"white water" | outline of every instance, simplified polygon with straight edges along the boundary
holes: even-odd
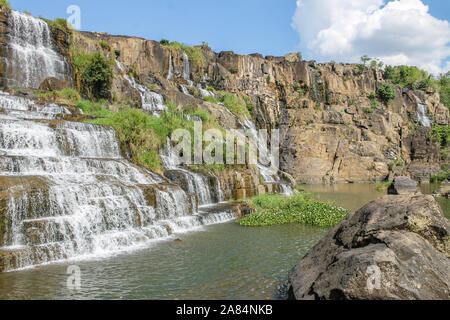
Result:
[[[188,57],[186,53],[183,50],[183,79],[187,82],[188,86],[192,86],[193,84],[191,77],[190,62]]]
[[[46,120],[32,121],[26,116],[28,112],[47,120],[49,115],[56,118],[61,113],[71,113],[66,109],[56,105],[40,106],[27,99],[0,94],[0,182],[5,185],[0,199],[6,214],[1,218],[8,222],[2,231],[3,236],[0,240],[0,250],[9,252],[8,258],[0,267],[7,271],[67,259],[86,257],[105,257],[111,254],[143,247],[155,240],[170,236],[174,233],[193,230],[203,225],[228,221],[235,218],[234,212],[195,213],[194,199],[177,186],[169,185],[159,176],[132,164],[122,157],[119,143],[115,131],[108,127],[82,123]],[[196,190],[203,202],[210,202],[201,189]],[[9,114],[19,109],[24,117]],[[196,181],[196,187],[206,186],[205,181]]]
[[[423,104],[418,104],[418,119],[420,124],[425,127],[430,127],[432,126],[432,122],[428,116],[427,113],[427,106]]]
[[[212,196],[212,191],[210,188],[210,184],[207,177],[201,174],[191,171],[185,169],[181,167],[180,168],[179,159],[176,153],[173,149],[171,145],[170,139],[168,139],[165,147],[161,152],[160,156],[162,160],[164,166],[167,170],[171,170],[177,172],[180,178],[184,180],[184,184],[185,190],[188,194],[193,194],[198,195],[199,205],[208,205],[213,203]],[[219,180],[216,178],[219,202],[223,200],[223,196],[221,190]]]
[[[11,11],[9,18],[8,48],[9,52],[8,59],[6,59],[7,69],[6,73],[8,86],[12,86],[38,88],[43,80],[49,77],[54,77],[62,80],[66,80],[70,81],[71,77],[70,67],[64,57],[57,52],[53,42],[49,26],[43,20],[35,18],[27,14],[15,11]]]
[[[170,54],[169,61],[169,69],[167,79],[169,80],[173,79],[174,75],[173,68],[174,70],[173,65],[173,61],[172,54]]]
[[[117,65],[120,70],[124,72],[123,78],[128,81],[130,85],[134,88],[140,93],[142,104],[142,108],[147,111],[148,111],[157,116],[159,116],[161,112],[167,109],[164,104],[164,100],[163,96],[157,93],[150,90],[144,86],[138,83],[134,79],[130,77],[126,74],[124,66],[120,62],[116,61]]]

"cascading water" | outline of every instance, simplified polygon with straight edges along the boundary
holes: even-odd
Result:
[[[171,176],[172,180],[182,181],[180,184],[188,194],[194,194],[198,196],[199,205],[209,205],[213,203],[212,191],[210,187],[210,183],[208,177],[185,169],[179,166],[177,154],[176,154],[171,145],[170,139],[169,138],[166,144],[160,155],[164,166],[168,170],[167,174]],[[223,198],[218,179],[216,179],[217,186],[216,187],[218,194],[219,194],[217,203],[224,199]]]
[[[173,61],[172,54],[170,54],[169,59],[169,68],[168,73],[167,80],[169,80],[173,79],[174,75],[173,68]]]
[[[292,188],[288,185],[281,182],[277,170],[269,166],[265,166],[259,162],[258,162],[257,166],[265,183],[270,184],[280,184],[281,193],[285,195],[292,195]],[[242,129],[250,130],[251,134],[258,139],[256,142],[260,150],[266,147],[266,141],[261,140],[257,132],[255,125],[246,118],[243,123],[240,118],[231,112],[227,107],[220,103],[225,109],[229,113],[234,117]],[[190,74],[190,63],[187,54],[183,51],[183,79],[187,82],[188,86],[192,87],[194,83],[191,79]],[[215,97],[214,93],[204,89],[200,83],[196,86],[202,98],[209,97]],[[182,93],[188,96],[192,97],[187,87],[183,84],[179,84],[179,87]],[[172,56],[170,56],[169,63],[169,74],[168,79],[173,78],[173,69]],[[161,156],[167,160],[174,156],[168,155],[166,149]],[[202,79],[203,84],[207,82],[207,75],[204,75]],[[165,167],[173,169],[177,166],[169,166],[171,165]],[[170,147],[170,143],[166,144]]]
[[[188,86],[192,86],[193,84],[190,74],[191,73],[190,68],[190,64],[189,59],[186,53],[183,50],[183,79],[187,82]]]
[[[164,104],[164,100],[163,96],[157,93],[150,90],[144,86],[138,83],[134,79],[130,77],[126,74],[124,66],[120,62],[116,61],[118,68],[124,73],[124,77],[127,82],[140,93],[142,104],[143,109],[150,112],[154,115],[159,116],[161,112],[167,109]]]
[[[7,70],[6,74],[8,87],[13,86],[31,88],[38,88],[43,80],[49,77],[54,77],[63,80],[71,81],[71,74],[69,65],[63,56],[56,51],[48,24],[42,20],[33,17],[27,14],[18,12],[12,10],[9,15],[8,26],[8,48],[9,52],[6,62]]]
[[[427,106],[423,104],[418,104],[418,119],[420,124],[425,127],[430,127],[432,126],[432,122],[428,116],[427,113]]]
[[[211,213],[202,212],[194,214],[195,201],[178,186],[168,184],[159,176],[132,164],[123,157],[115,131],[110,127],[57,120],[61,114],[70,114],[68,110],[57,105],[41,106],[28,99],[0,94],[0,210],[0,270],[8,271],[71,258],[108,256],[113,253],[144,247],[153,240],[169,236],[175,232],[182,232],[208,224],[228,221],[236,217],[231,210]]]

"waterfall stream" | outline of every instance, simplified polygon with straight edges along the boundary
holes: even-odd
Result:
[[[282,182],[278,175],[278,170],[276,170],[270,166],[265,166],[258,160],[257,166],[263,179],[266,184],[280,184],[281,194],[289,196],[293,194],[292,188],[288,185]],[[259,150],[267,150],[266,141],[262,141],[253,122],[246,118],[242,121],[238,116],[234,114],[224,105],[220,103],[226,111],[234,117],[242,129],[249,130],[256,140],[256,143]],[[190,63],[187,54],[183,51],[183,78],[187,83],[191,88],[194,84],[190,77]],[[202,98],[207,97],[215,97],[214,93],[204,89],[200,83],[197,86]],[[182,93],[188,96],[192,97],[185,85],[179,83],[179,87]],[[170,57],[169,66],[169,75],[173,73],[172,57]],[[162,155],[162,157],[168,158],[167,155]],[[204,76],[202,80],[206,80]]]
[[[1,93],[0,100],[0,209],[4,213],[0,218],[0,271],[8,271],[73,258],[100,257],[147,246],[155,240],[169,236],[174,233],[192,230],[204,225],[228,221],[235,218],[235,213],[231,210],[208,212],[197,212],[193,194],[188,194],[178,186],[168,183],[158,175],[132,164],[122,156],[120,145],[114,129],[104,126],[58,120],[62,114],[70,114],[70,110],[54,104],[41,106],[30,100]],[[209,197],[200,196],[203,203],[210,203]],[[206,185],[205,181],[195,181],[198,187]]]
[[[141,97],[142,104],[142,108],[147,111],[151,112],[154,116],[159,116],[162,111],[166,110],[166,106],[164,104],[164,100],[163,96],[157,93],[150,90],[144,86],[136,82],[137,81],[126,74],[124,66],[120,62],[116,61],[118,67],[124,74],[123,76],[128,83],[134,88],[138,91]]]
[[[427,106],[423,104],[418,104],[418,119],[420,124],[425,127],[430,127],[432,126],[432,122],[428,116],[427,113]]]
[[[215,188],[218,195],[217,197],[217,201],[213,201],[213,191],[211,188],[211,181],[207,176],[182,168],[178,162],[178,157],[171,145],[171,141],[168,139],[167,143],[164,149],[162,150],[160,155],[164,166],[167,170],[166,175],[170,178],[172,182],[179,184],[189,194],[193,194],[197,195],[199,204],[201,206],[210,205],[214,203],[223,201],[223,197],[220,186],[219,180],[215,179]]]
[[[54,77],[63,80],[71,81],[71,74],[69,65],[63,56],[58,53],[53,43],[52,36],[48,24],[42,20],[33,17],[27,14],[12,10],[9,15],[8,46],[9,54],[6,60],[7,71],[6,73],[8,86],[13,86],[29,88],[38,88],[43,80],[49,77]]]

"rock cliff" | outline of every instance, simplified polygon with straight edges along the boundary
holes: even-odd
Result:
[[[231,52],[216,53],[205,47],[197,47],[204,57],[201,62],[190,60],[190,77],[195,86],[208,87],[233,93],[248,100],[253,107],[253,120],[258,128],[280,129],[282,138],[281,147],[281,170],[293,176],[297,183],[327,183],[381,181],[399,174],[406,175],[421,181],[429,180],[431,174],[439,172],[440,146],[430,140],[430,128],[421,126],[419,109],[424,106],[426,115],[434,124],[449,125],[449,110],[440,104],[439,93],[416,91],[395,87],[397,98],[388,106],[371,100],[370,96],[381,84],[388,83],[381,69],[366,68],[360,71],[355,65],[331,63],[321,64],[293,59],[291,54],[284,57],[263,57],[257,54],[249,55],[238,55]],[[166,100],[171,100],[184,105],[197,105],[212,112],[225,128],[236,128],[236,120],[221,105],[205,102],[194,94],[186,95],[181,92],[180,85],[187,85],[183,71],[184,66],[183,51],[174,49],[156,42],[138,38],[95,33],[76,33],[74,46],[90,52],[101,50],[100,41],[107,42],[112,48],[104,53],[116,52],[118,59],[129,71],[134,73],[137,81],[163,94]],[[119,75],[113,83],[117,100],[135,99],[138,93]],[[168,81],[169,71],[173,73]]]
[[[73,64],[71,54],[75,51],[93,53],[98,51],[123,65],[115,67],[115,77],[112,90],[114,102],[142,107],[139,91],[124,78],[130,75],[139,84],[163,96],[165,101],[173,101],[181,105],[196,105],[211,112],[226,129],[239,128],[239,120],[219,104],[204,101],[198,89],[212,88],[236,94],[252,106],[251,115],[257,128],[281,129],[280,169],[290,175],[298,183],[328,183],[382,181],[400,175],[406,175],[420,181],[429,181],[431,175],[440,171],[441,152],[439,144],[430,140],[431,128],[422,126],[421,117],[426,117],[434,124],[447,126],[450,120],[448,108],[440,104],[439,94],[432,92],[414,91],[395,86],[396,98],[387,106],[370,98],[380,85],[387,83],[382,70],[369,67],[362,69],[355,65],[334,63],[319,64],[313,61],[302,61],[294,54],[289,54],[284,57],[264,57],[258,54],[240,55],[229,52],[214,53],[208,46],[190,47],[191,53],[186,61],[186,49],[136,37],[114,36],[104,33],[76,32],[72,35],[52,27],[53,38],[61,53]],[[6,42],[7,11],[0,14],[0,43]],[[0,60],[0,85],[5,86],[5,64]],[[80,87],[79,80],[74,73],[74,85]],[[5,56],[5,49],[0,55]]]

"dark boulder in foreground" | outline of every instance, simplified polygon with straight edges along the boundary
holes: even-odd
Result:
[[[416,194],[417,195],[385,196],[370,203],[358,211],[350,213],[344,220],[324,237],[300,262],[289,274],[290,299],[329,299],[333,300],[356,299],[418,299],[422,300],[435,299],[450,299],[450,223],[444,216],[440,207],[433,197]]]
[[[419,192],[419,189],[417,183],[413,180],[407,177],[403,176],[400,176],[395,178],[393,182],[388,189],[388,193],[394,195],[405,195],[413,193]]]

